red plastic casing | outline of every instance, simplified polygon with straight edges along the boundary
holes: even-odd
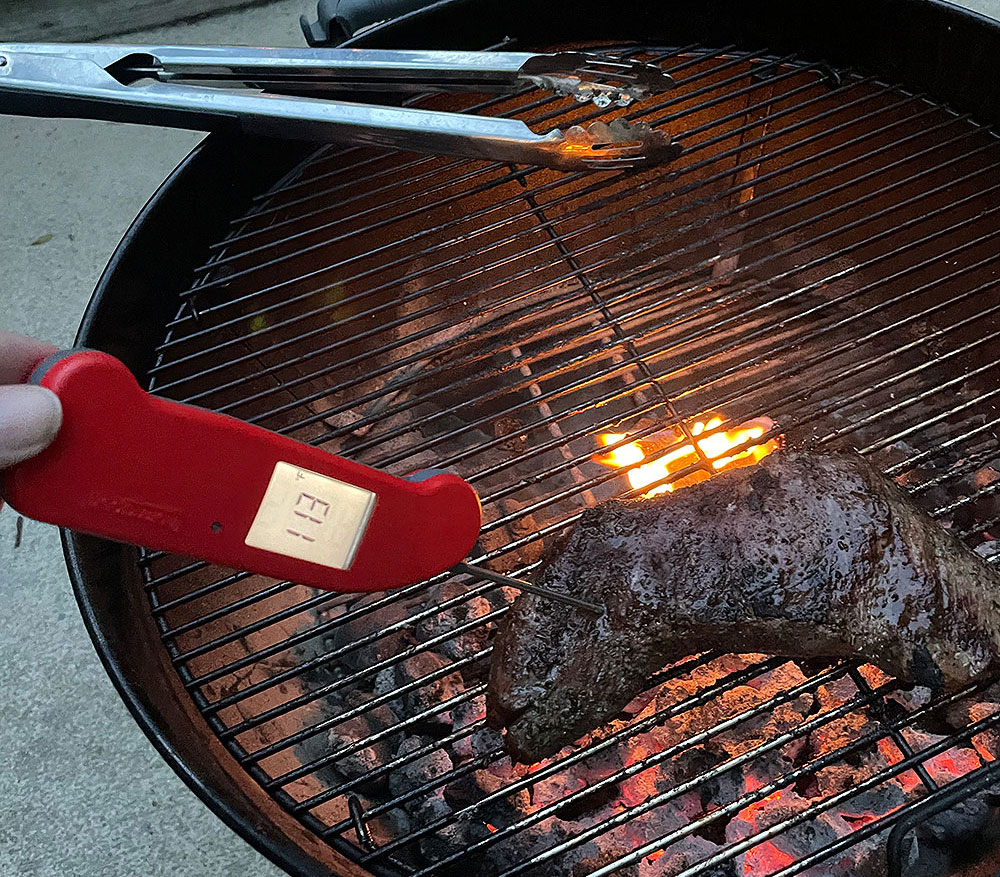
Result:
[[[468,555],[480,533],[480,503],[473,487],[457,476],[441,473],[418,482],[399,478],[227,416],[144,393],[129,370],[114,357],[95,351],[74,351],[48,359],[32,380],[56,392],[63,406],[63,425],[54,443],[40,455],[3,473],[4,498],[19,512],[31,518],[118,541],[191,556],[229,567],[337,591],[367,591],[393,588],[421,581],[453,566]],[[375,492],[375,504],[349,569],[343,570],[247,545],[245,540],[278,461]]]

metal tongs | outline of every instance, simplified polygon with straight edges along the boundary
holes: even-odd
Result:
[[[207,130],[237,125],[250,132],[314,141],[360,143],[573,170],[619,170],[670,161],[681,151],[666,132],[622,119],[536,134],[519,120],[329,98],[349,94],[368,101],[383,96],[444,91],[514,93],[533,86],[600,107],[622,106],[674,87],[671,77],[655,66],[638,61],[611,59],[578,51],[547,54],[481,52],[308,49],[62,44],[0,44],[0,112],[37,116],[89,118]]]

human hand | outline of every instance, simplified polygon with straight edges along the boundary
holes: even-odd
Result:
[[[0,470],[39,453],[53,441],[61,425],[62,411],[59,398],[47,388],[24,384],[35,364],[58,349],[54,346],[29,338],[0,330]]]

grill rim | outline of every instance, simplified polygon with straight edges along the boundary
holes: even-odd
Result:
[[[174,672],[144,597],[131,607],[121,597],[143,593],[137,549],[61,528],[60,535],[71,583],[85,626],[103,666],[127,709],[161,757],[218,818],[270,861],[296,877],[342,877],[385,872],[359,869],[349,858],[338,857],[331,842],[321,841],[281,807],[241,768],[227,748],[219,742]],[[154,361],[153,345],[143,346],[142,326],[119,317],[136,300],[155,303],[164,323],[173,316],[177,295],[196,260],[206,254],[211,230],[224,228],[232,210],[249,205],[253,192],[284,177],[290,156],[293,170],[315,148],[256,138],[234,138],[215,133],[196,146],[151,196],[123,237],[104,270],[83,317],[74,345],[112,352],[138,374],[145,374]],[[189,211],[190,193],[219,185],[232,196],[227,209]],[[175,295],[156,298],[157,287],[172,277]],[[184,247],[184,239],[200,237],[202,246]],[[159,251],[161,260],[143,258],[145,254]],[[188,257],[182,262],[173,258],[179,252]],[[172,680],[178,696],[169,691]]]
[[[135,549],[64,530],[62,541],[73,589],[86,627],[108,675],[137,723],[163,758],[214,813],[260,853],[292,875],[396,875],[394,869],[355,864],[355,846],[335,838],[321,840],[266,793],[221,745],[181,686],[147,605],[136,601],[139,613],[123,612],[122,592],[144,599]],[[186,277],[205,260],[213,229],[220,229],[260,192],[292,172],[315,147],[214,133],[196,147],[160,186],[126,232],[101,276],[81,322],[75,344],[107,351],[122,359],[141,379],[148,375],[156,351],[148,336],[171,320]],[[898,52],[915,34],[932,35],[941,49],[935,59],[967,53],[971,33],[982,49],[979,57],[1000,59],[1000,23],[936,0],[880,0],[856,8],[874,22],[907,15],[907,31],[892,48]],[[473,0],[442,0],[425,9],[373,29],[345,45],[397,47],[468,47],[465,33],[439,26],[442,18],[451,23]],[[721,11],[723,32],[737,19],[749,29],[745,42],[775,44],[755,30],[753,10],[721,0],[697,16],[706,30],[699,40],[719,43],[708,19]],[[980,99],[980,122],[1000,126],[1000,88]],[[969,80],[953,67],[939,92],[932,95],[960,107],[954,96]],[[793,43],[806,23],[800,15],[791,23],[766,23]],[[858,47],[843,45],[844,33],[830,32],[836,45],[819,54],[836,62],[839,53],[858,53]],[[485,26],[479,19],[471,26],[482,32],[513,12],[493,10]],[[884,46],[877,33],[852,34]],[[681,45],[685,41],[673,34],[657,42]],[[198,193],[198,210],[191,214],[192,194]]]

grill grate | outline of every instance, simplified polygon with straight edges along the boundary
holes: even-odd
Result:
[[[1000,332],[1000,145],[992,133],[924,97],[876,80],[756,50],[686,48],[624,51],[664,65],[680,88],[628,114],[668,128],[686,150],[675,166],[636,174],[586,175],[360,149],[320,149],[232,224],[188,289],[160,347],[151,386],[158,393],[224,411],[400,475],[428,465],[451,467],[476,485],[485,506],[479,561],[518,575],[531,574],[546,543],[597,501],[644,491],[592,458],[602,431],[659,439],[660,458],[687,445],[700,454],[672,480],[712,467],[694,434],[711,413],[721,421],[703,436],[764,416],[776,424],[767,436],[856,446],[911,490],[914,498],[969,544],[989,553],[1000,521],[996,340]],[[937,702],[902,692],[873,668],[846,661],[826,666],[763,656],[697,655],[663,672],[651,704],[588,742],[528,770],[512,767],[481,715],[492,631],[511,596],[494,583],[439,579],[382,596],[331,595],[150,551],[138,558],[162,639],[188,692],[243,768],[311,829],[372,869],[423,875],[467,873],[470,861],[495,874],[797,874],[850,854],[850,873],[882,873],[885,835],[929,800],[976,778],[999,753],[997,691],[981,685]],[[566,100],[525,94],[470,103],[462,96],[425,98],[440,106],[505,115],[561,127],[600,115]]]

